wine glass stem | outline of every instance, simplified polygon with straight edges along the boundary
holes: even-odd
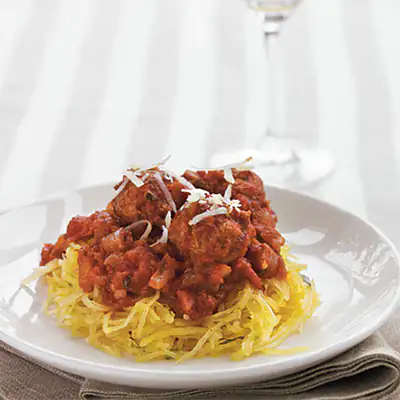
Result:
[[[278,114],[279,110],[278,111],[279,98],[277,97],[276,88],[279,80],[275,69],[277,53],[276,49],[280,31],[281,23],[282,22],[272,21],[266,16],[264,20],[263,28],[266,66],[266,76],[265,83],[266,87],[267,117],[267,125],[262,140],[264,141],[272,138],[276,135]]]

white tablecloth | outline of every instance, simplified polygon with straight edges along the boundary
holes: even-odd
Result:
[[[116,180],[128,164],[157,161],[167,154],[173,155],[170,165],[179,169],[189,165],[206,165],[217,150],[250,146],[265,125],[264,84],[265,70],[259,21],[237,0],[0,0],[0,209],[22,204],[52,192]],[[337,162],[337,172],[320,185],[311,189],[313,194],[368,218],[382,228],[396,243],[400,243],[400,2],[396,0],[306,0],[284,27],[280,44],[282,59],[280,70],[284,79],[280,110],[284,131],[311,144],[320,144],[332,152]]]

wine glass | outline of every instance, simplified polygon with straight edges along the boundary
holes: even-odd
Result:
[[[273,109],[277,105],[274,87],[277,83],[274,77],[273,63],[274,49],[283,24],[292,14],[302,0],[244,0],[249,8],[261,14],[263,21],[263,31],[267,71],[266,77],[268,114],[268,125],[264,132],[260,143],[255,143],[254,148],[215,154],[211,159],[211,164],[215,165],[228,164],[252,156],[254,165],[257,171],[263,178],[266,183],[289,187],[305,187],[322,179],[333,170],[334,163],[330,154],[322,149],[309,147],[297,140],[284,137],[281,132],[274,130],[272,122],[276,114]]]

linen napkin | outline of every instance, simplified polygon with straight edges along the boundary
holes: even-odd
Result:
[[[348,351],[333,359],[309,369],[280,378],[253,384],[233,387],[210,389],[176,390],[152,390],[121,386],[82,378],[76,375],[68,374],[28,358],[0,341],[0,399],[5,400],[54,400],[78,400],[124,399],[131,400],[184,400],[212,398],[219,399],[240,399],[303,400],[324,399],[328,400],[339,399],[400,399],[400,317],[398,313],[378,332]]]

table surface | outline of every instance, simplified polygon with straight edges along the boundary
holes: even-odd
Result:
[[[180,169],[190,165],[208,165],[211,156],[217,151],[252,146],[265,124],[264,78],[266,73],[259,20],[238,0],[31,0],[0,0],[0,210],[22,204],[52,192],[116,180],[128,164],[149,163],[172,153],[171,167]],[[312,145],[322,145],[335,156],[337,171],[322,183],[307,190],[314,195],[343,207],[376,223],[399,245],[400,241],[400,96],[400,1],[393,0],[305,0],[284,27],[280,39],[280,72],[283,79],[279,113],[283,131]]]

